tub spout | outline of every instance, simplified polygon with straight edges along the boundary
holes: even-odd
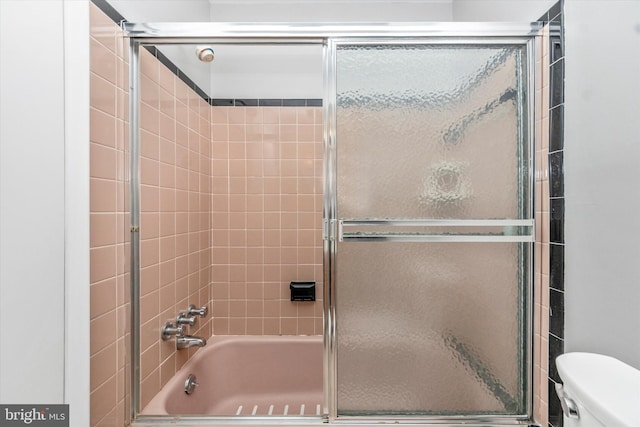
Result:
[[[206,341],[204,338],[193,336],[187,335],[177,336],[176,343],[177,349],[184,349],[196,346],[199,347],[203,347],[206,345]]]

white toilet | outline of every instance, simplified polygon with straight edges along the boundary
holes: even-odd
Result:
[[[564,384],[555,386],[564,411],[564,427],[640,427],[640,371],[612,357],[589,353],[568,353],[560,356],[556,359],[557,369]]]

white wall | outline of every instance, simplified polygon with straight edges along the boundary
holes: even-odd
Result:
[[[62,403],[64,366],[64,144],[63,19],[62,0],[23,1],[17,0],[2,0],[0,4],[0,119],[0,293],[0,401],[4,403]],[[38,46],[39,54],[33,56],[31,46]]]
[[[107,0],[113,7],[130,22],[205,22],[209,20],[210,7],[208,0]]]
[[[267,1],[245,0],[211,0],[211,13],[210,20],[214,22],[386,22],[415,21],[452,21],[452,0],[388,0],[384,1],[376,0],[279,0]]]
[[[323,97],[323,54],[321,45],[258,46],[219,45],[215,46],[216,58],[211,65],[211,95],[215,98],[262,98],[319,99]]]
[[[3,404],[70,404],[72,426],[88,426],[89,403],[88,306],[88,171],[88,143],[88,2],[84,0],[1,0],[0,5],[0,151],[0,400]],[[33,46],[38,46],[38,55],[33,54]]]
[[[529,22],[535,20],[548,10],[558,1],[556,0],[454,0],[453,7],[453,20],[460,22],[489,22],[498,21]]]
[[[565,4],[566,41],[565,169],[566,224],[565,228],[566,254],[565,310],[566,316],[565,351],[589,351],[612,355],[640,369],[640,77],[640,0],[617,1],[567,0]]]
[[[65,215],[64,242],[65,256],[64,271],[65,293],[65,345],[64,402],[70,405],[70,427],[82,427],[89,425],[90,415],[90,325],[89,288],[90,278],[89,187],[90,151],[89,147],[90,109],[89,95],[90,89],[90,75],[89,0],[67,0],[63,2],[64,54],[64,170],[65,186],[64,191]]]

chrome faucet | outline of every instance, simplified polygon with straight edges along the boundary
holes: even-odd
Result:
[[[206,345],[206,341],[204,338],[188,335],[178,335],[176,338],[176,346],[178,350],[185,349],[196,346],[199,347],[203,347]]]
[[[179,313],[174,323],[170,321],[166,322],[161,331],[162,340],[168,340],[175,336],[176,338],[176,347],[178,350],[193,347],[204,347],[206,344],[206,340],[200,337],[188,335],[187,330],[188,326],[193,327],[197,320],[196,316],[205,317],[208,312],[208,307],[204,306],[200,308],[197,308],[192,304],[188,306],[186,311]]]

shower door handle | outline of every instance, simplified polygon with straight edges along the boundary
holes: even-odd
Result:
[[[455,220],[421,219],[411,220],[399,219],[372,220],[368,219],[343,219],[338,221],[338,241],[382,241],[405,242],[535,242],[534,219],[510,220]]]

